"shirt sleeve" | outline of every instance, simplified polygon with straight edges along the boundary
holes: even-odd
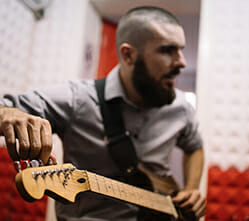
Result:
[[[34,91],[24,94],[17,95],[13,94],[7,94],[2,97],[4,98],[0,100],[0,104],[6,106],[15,107],[27,113],[38,116],[48,120],[51,124],[53,131],[54,132],[59,134],[63,133],[66,129],[74,113],[75,107],[75,97],[74,99],[75,91],[74,83],[70,82],[68,83],[50,87],[43,89]]]
[[[198,123],[196,119],[195,112],[192,106],[188,103],[187,105],[186,114],[186,122],[187,122],[185,126],[181,131],[177,140],[177,146],[181,148],[185,153],[190,153],[198,149],[203,147],[203,142],[200,134],[198,130]]]

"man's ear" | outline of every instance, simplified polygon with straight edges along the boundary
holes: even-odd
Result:
[[[124,43],[120,45],[120,55],[122,60],[128,65],[133,65],[135,62],[137,58],[137,49],[132,46],[131,45],[127,43]]]

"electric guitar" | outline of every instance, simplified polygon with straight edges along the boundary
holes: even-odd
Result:
[[[162,180],[156,176],[143,166],[139,165],[139,169],[147,175],[151,181],[155,192],[150,191],[127,184],[84,170],[79,170],[71,164],[64,164],[60,165],[57,165],[29,168],[23,170],[16,175],[16,186],[20,194],[25,201],[32,202],[42,198],[44,194],[45,194],[57,200],[67,202],[74,202],[77,194],[81,192],[88,191],[94,192],[100,194],[117,199],[163,214],[171,216],[174,220],[178,220],[179,215],[175,206],[169,194],[173,191],[177,190],[178,186],[172,177],[168,177]],[[160,192],[166,193],[164,195],[159,193]]]

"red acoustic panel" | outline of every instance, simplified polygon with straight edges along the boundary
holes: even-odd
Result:
[[[115,41],[116,25],[111,23],[107,21],[103,21],[102,36],[100,51],[98,68],[97,79],[101,78],[106,77],[110,70],[118,64],[118,58],[117,54]]]
[[[44,221],[46,213],[47,197],[33,203],[29,203],[23,200],[20,196],[16,189],[15,184],[15,178],[16,172],[13,166],[13,163],[8,154],[6,148],[0,147],[0,193],[1,197],[0,198],[0,221],[10,221],[14,220],[23,221]]]
[[[209,167],[208,176],[208,180],[207,203],[207,207],[205,219],[207,221],[228,221],[232,220],[241,221],[249,220],[249,170],[241,172],[235,168],[231,168],[225,171],[216,166]]]

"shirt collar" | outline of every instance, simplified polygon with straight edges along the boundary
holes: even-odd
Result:
[[[109,100],[120,97],[124,99],[124,101],[126,96],[124,90],[120,77],[119,72],[120,66],[118,65],[113,69],[112,69],[110,73],[108,75],[106,79],[105,94],[105,100]]]
[[[108,101],[109,101],[115,98],[122,98],[123,101],[127,104],[134,107],[135,108],[141,110],[142,108],[137,106],[137,105],[130,101],[126,96],[123,85],[121,81],[120,74],[120,65],[118,65],[112,69],[107,76],[106,80],[105,91],[105,100]]]

